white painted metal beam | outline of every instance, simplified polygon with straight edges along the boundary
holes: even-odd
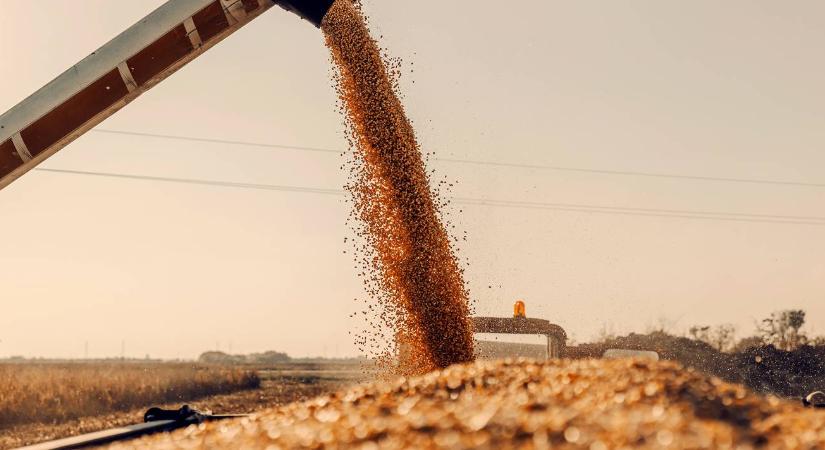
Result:
[[[223,0],[170,0],[47,84],[0,117],[0,152],[12,148],[7,144],[12,143],[23,164],[8,173],[0,172],[0,190],[4,187],[183,66],[274,5],[275,0],[231,0],[227,6]],[[203,19],[213,27],[207,40],[193,19],[213,11],[226,16],[226,23],[218,27]],[[189,40],[182,50],[177,36],[185,33]],[[0,155],[0,162],[13,160],[18,156]],[[79,105],[89,117],[76,114]],[[147,66],[154,64],[155,67],[134,67],[142,61]],[[164,61],[161,68],[156,61]]]
[[[0,123],[3,127],[0,131],[0,142],[4,141],[27,125],[69,99],[74,94],[153,42],[161,36],[215,0],[170,0],[91,54],[67,70],[0,117]]]

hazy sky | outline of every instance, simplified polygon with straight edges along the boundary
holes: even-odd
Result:
[[[603,170],[825,183],[825,118],[824,3],[817,0],[785,2],[762,0],[524,1],[511,11],[500,0],[365,1],[373,28],[392,55],[404,58],[403,94],[423,147],[438,157]],[[119,355],[124,340],[128,356],[191,357],[217,346],[240,353],[276,349],[296,355],[352,355],[356,351],[348,334],[363,325],[347,316],[362,307],[352,299],[364,296],[348,251],[347,203],[335,196],[70,175],[34,171],[0,193],[0,355],[82,356],[87,341],[91,356]],[[525,298],[528,315],[552,319],[582,341],[607,328],[617,332],[643,330],[664,320],[678,332],[696,323],[735,323],[745,335],[756,320],[782,308],[806,308],[811,332],[825,333],[825,225],[777,224],[456,204],[449,212],[458,233],[469,233],[459,252],[468,262],[467,279],[479,313],[508,315],[514,298]],[[341,118],[336,112],[327,51],[318,30],[275,7],[97,128],[336,149],[345,148]],[[825,187],[727,182],[434,162],[437,175],[457,182],[453,196],[512,201],[771,215],[825,217]],[[42,167],[306,187],[339,188],[347,181],[340,156],[328,153],[124,136],[91,131],[45,163]],[[124,2],[109,0],[0,0],[0,111],[9,108],[162,3],[158,0]]]

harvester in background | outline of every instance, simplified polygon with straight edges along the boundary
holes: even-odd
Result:
[[[546,346],[530,344],[481,340],[476,341],[477,355],[482,358],[524,357],[550,359],[563,357],[567,336],[565,330],[560,326],[552,323],[548,320],[535,318],[528,318],[526,314],[526,304],[521,299],[514,303],[513,317],[493,317],[477,316],[472,318],[474,333],[504,334],[515,335],[543,335],[546,339]]]
[[[544,319],[528,318],[526,314],[526,303],[522,300],[517,300],[514,304],[512,318],[506,317],[473,317],[474,333],[520,335],[542,335],[546,337],[546,346],[536,344],[483,340],[476,340],[477,355],[481,358],[490,359],[521,357],[537,359],[552,359],[565,357],[565,352],[567,337],[565,330],[560,326]],[[659,357],[658,352],[633,349],[616,349],[612,348],[604,351],[601,357],[607,359],[633,358],[657,361]]]

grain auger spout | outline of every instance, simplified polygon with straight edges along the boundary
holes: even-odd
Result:
[[[324,17],[334,2],[334,0],[281,0],[276,3],[286,10],[291,11],[315,25],[319,28]]]
[[[0,117],[0,190],[24,174],[173,73],[275,5],[294,13],[318,27],[334,0],[170,0],[15,106]]]

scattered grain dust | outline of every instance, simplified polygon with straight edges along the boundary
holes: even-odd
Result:
[[[702,448],[825,448],[825,412],[802,408],[798,403],[757,395],[738,385],[729,384],[673,363],[625,360],[485,361],[453,366],[421,376],[362,385],[308,401],[262,412],[248,419],[194,426],[176,433],[148,437],[117,445],[117,448],[142,448],[165,449],[200,448],[254,449],[277,448],[361,449],[440,448],[519,449],[560,448],[606,449],[657,448],[683,449]]]
[[[336,84],[347,126],[349,143],[355,155],[348,186],[364,246],[360,250],[361,264],[368,279],[367,288],[371,298],[380,303],[380,313],[392,330],[401,364],[395,368],[401,373],[418,374],[473,360],[473,344],[467,292],[464,284],[462,270],[455,257],[450,239],[442,222],[413,128],[396,93],[397,60],[385,60],[370,33],[359,5],[349,0],[337,0],[323,19],[322,28],[337,71]]]

